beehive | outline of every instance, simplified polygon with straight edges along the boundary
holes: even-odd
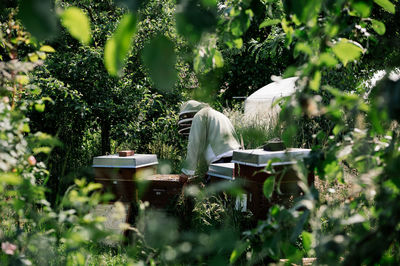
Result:
[[[179,175],[168,175],[156,174],[149,176],[143,177],[142,181],[143,180],[148,182],[145,192],[141,200],[149,202],[151,207],[160,208],[164,208],[173,203],[174,203],[181,194],[183,189],[184,183],[179,181]]]
[[[210,165],[207,173],[210,177],[211,184],[212,183],[217,182],[223,180],[233,180],[234,178],[234,163],[215,163]]]
[[[300,160],[306,157],[310,153],[310,149],[290,149],[282,151],[265,151],[261,149],[243,150],[234,151],[232,160],[235,164],[235,177],[243,178],[245,182],[244,187],[247,193],[247,203],[248,209],[252,211],[256,218],[265,218],[269,207],[277,203],[285,205],[289,204],[291,200],[301,195],[302,191],[298,185],[299,178],[293,166]],[[263,194],[263,182],[274,174],[266,171],[265,167],[268,165],[269,161],[277,158],[278,162],[271,163],[276,176],[276,184],[279,184],[279,188],[275,185],[275,190],[271,199],[269,201]],[[310,173],[308,180],[309,185],[314,182],[314,174]]]
[[[128,202],[137,201],[137,194],[135,182],[136,179],[152,175],[156,173],[158,161],[156,155],[152,154],[137,154],[130,156],[121,157],[117,154],[110,155],[94,157],[93,162],[93,167],[95,175],[95,181],[102,184],[104,190],[112,193],[115,197],[115,201]]]

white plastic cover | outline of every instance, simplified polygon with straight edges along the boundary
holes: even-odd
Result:
[[[292,77],[290,78],[284,79],[273,82],[263,87],[252,94],[245,100],[244,111],[245,117],[254,119],[255,118],[260,118],[271,117],[277,114],[280,110],[278,105],[273,106],[274,102],[283,97],[289,96],[296,91],[296,82],[298,79],[298,77]]]

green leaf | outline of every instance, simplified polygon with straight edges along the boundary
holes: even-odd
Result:
[[[266,27],[267,27],[278,24],[282,21],[278,19],[267,19],[261,23],[259,27],[260,29]]]
[[[322,76],[320,71],[316,71],[311,81],[310,82],[310,88],[315,91],[317,91],[319,89],[321,80],[321,76]]]
[[[213,65],[213,67],[218,68],[224,67],[223,66],[224,64],[223,57],[220,51],[216,50],[215,49],[214,54],[212,59]]]
[[[239,39],[235,39],[233,42],[235,46],[237,49],[241,49],[243,45],[243,41],[242,38],[237,38]]]
[[[116,76],[116,75],[120,74],[125,61],[125,59],[128,54],[132,44],[132,39],[136,32],[136,24],[137,20],[135,15],[129,13],[124,15],[124,16],[119,24],[117,29],[111,38],[106,42],[104,56],[104,60],[107,71],[112,75]]]
[[[150,41],[150,43],[143,48],[142,59],[145,66],[149,69],[151,78],[157,87],[163,89],[171,89],[174,85],[177,79],[177,73],[175,67],[176,61],[176,57],[174,49],[174,43],[164,36],[160,35]]]
[[[320,10],[322,1],[320,0],[286,0],[288,1],[284,1],[284,6],[288,13],[295,14],[296,16],[301,22],[306,23],[317,18],[317,16]]]
[[[10,185],[17,185],[22,183],[22,179],[19,175],[12,173],[0,173],[0,183],[4,183]]]
[[[363,18],[369,17],[369,16],[371,12],[371,6],[370,4],[363,1],[355,1],[351,4],[354,10],[355,10],[357,15]]]
[[[303,231],[301,235],[302,235],[303,247],[306,251],[307,252],[311,249],[312,241],[312,234],[308,232],[304,231]]]
[[[380,6],[385,10],[390,13],[394,14],[395,12],[395,5],[388,0],[374,0],[374,2]]]
[[[44,52],[51,53],[55,52],[55,49],[52,47],[48,45],[45,45],[41,47],[40,50],[40,51]]]
[[[37,51],[36,53],[39,57],[39,58],[43,60],[46,59],[47,56],[45,52]]]
[[[24,0],[20,1],[18,17],[21,19],[22,23],[27,30],[34,36],[38,39],[41,40],[49,39],[54,36],[57,32],[57,20],[55,14],[52,10],[52,0]]]
[[[61,22],[64,27],[68,29],[69,33],[75,38],[84,44],[88,44],[91,39],[91,31],[89,18],[86,15],[80,8],[74,7],[68,7],[61,15]]]
[[[29,133],[30,132],[30,128],[28,123],[24,123],[22,129],[23,132]]]
[[[246,249],[248,245],[249,244],[245,242],[241,242],[232,252],[230,258],[230,264],[234,264],[237,260],[243,253]]]
[[[35,53],[29,53],[28,56],[30,61],[33,62],[37,62],[35,61],[39,60],[39,58],[37,54]]]
[[[341,60],[344,65],[345,66],[346,66],[348,62],[353,61],[359,58],[363,52],[363,49],[360,44],[350,41],[346,39],[343,39],[333,46],[333,51],[337,57]]]
[[[39,112],[43,112],[45,108],[45,104],[41,104],[37,103],[34,105],[35,110]]]
[[[269,199],[272,195],[274,190],[275,178],[276,177],[272,176],[268,178],[264,181],[263,188],[263,193],[265,196],[265,197]]]
[[[29,83],[29,77],[25,75],[17,75],[16,78],[16,82],[22,85],[25,85]]]
[[[324,53],[320,55],[319,60],[319,65],[321,66],[325,66],[323,65],[330,67],[336,66],[338,63],[338,62],[331,54],[327,53]]]
[[[209,7],[215,7],[217,4],[217,0],[202,0],[202,4],[203,2],[204,6]]]
[[[306,43],[297,43],[295,47],[294,51],[296,55],[296,56],[301,52],[310,56],[312,55],[312,50],[310,46]]]
[[[371,20],[372,24],[372,27],[376,33],[379,33],[377,34],[381,35],[385,34],[386,29],[385,24],[377,20],[373,19]]]
[[[252,11],[252,10],[249,9],[244,12],[245,13],[241,12],[239,16],[235,17],[232,21],[230,25],[230,28],[231,32],[234,36],[239,37],[243,35],[247,30],[250,26],[251,20],[254,15]]]
[[[49,154],[51,152],[52,148],[50,147],[36,147],[38,148],[33,148],[32,150],[35,155],[40,153]]]

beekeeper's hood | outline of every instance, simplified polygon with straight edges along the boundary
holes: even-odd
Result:
[[[179,116],[179,120],[178,124],[180,128],[179,133],[186,135],[189,134],[190,129],[193,118],[196,113],[202,109],[209,106],[208,104],[200,102],[194,100],[190,100],[184,103],[183,103],[180,109]]]
[[[186,102],[181,105],[179,116],[181,116],[188,113],[196,113],[202,109],[202,108],[210,106],[208,104],[200,102],[194,100],[190,100]]]

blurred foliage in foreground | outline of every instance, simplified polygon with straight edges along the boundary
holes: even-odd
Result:
[[[84,264],[93,258],[93,264],[98,263],[96,256],[103,251],[116,256],[115,263],[176,264],[250,264],[276,262],[283,257],[297,264],[304,256],[315,256],[319,264],[396,264],[399,260],[400,213],[399,150],[399,80],[395,75],[399,65],[399,2],[386,0],[363,1],[358,0],[321,1],[317,0],[244,0],[208,1],[182,0],[175,3],[171,1],[115,1],[120,7],[109,1],[72,1],[1,1],[0,62],[0,206],[1,264]],[[330,183],[351,184],[352,188],[340,201],[322,200],[315,189],[304,186],[305,195],[288,209],[278,206],[270,208],[268,218],[253,225],[244,214],[237,214],[229,203],[207,192],[229,191],[236,196],[237,190],[232,184],[201,190],[197,187],[189,188],[185,205],[192,201],[193,211],[177,207],[172,218],[165,213],[147,212],[145,206],[140,206],[137,222],[130,227],[132,243],[124,248],[105,248],[102,240],[119,236],[103,229],[104,218],[97,217],[90,212],[93,207],[110,199],[98,192],[99,186],[78,178],[69,189],[60,189],[59,183],[69,171],[63,161],[73,160],[80,148],[88,159],[96,153],[94,147],[103,152],[111,151],[111,145],[118,147],[149,144],[146,149],[179,155],[173,147],[182,147],[182,140],[176,138],[176,112],[179,101],[190,95],[205,99],[224,99],[225,90],[237,87],[235,71],[250,90],[259,85],[246,83],[240,68],[232,67],[247,54],[254,56],[254,63],[266,64],[266,59],[277,67],[257,70],[276,72],[284,77],[299,76],[298,92],[283,104],[278,132],[288,146],[311,145],[314,151],[309,161],[298,165],[298,174],[303,177],[315,170],[320,180],[328,183],[328,193],[336,193]],[[369,86],[362,82],[384,68],[388,75],[375,85]],[[50,189],[56,200],[49,202],[45,195]],[[344,179],[344,168],[354,174]],[[225,75],[232,83],[220,79]],[[132,134],[133,139],[123,137]]]

